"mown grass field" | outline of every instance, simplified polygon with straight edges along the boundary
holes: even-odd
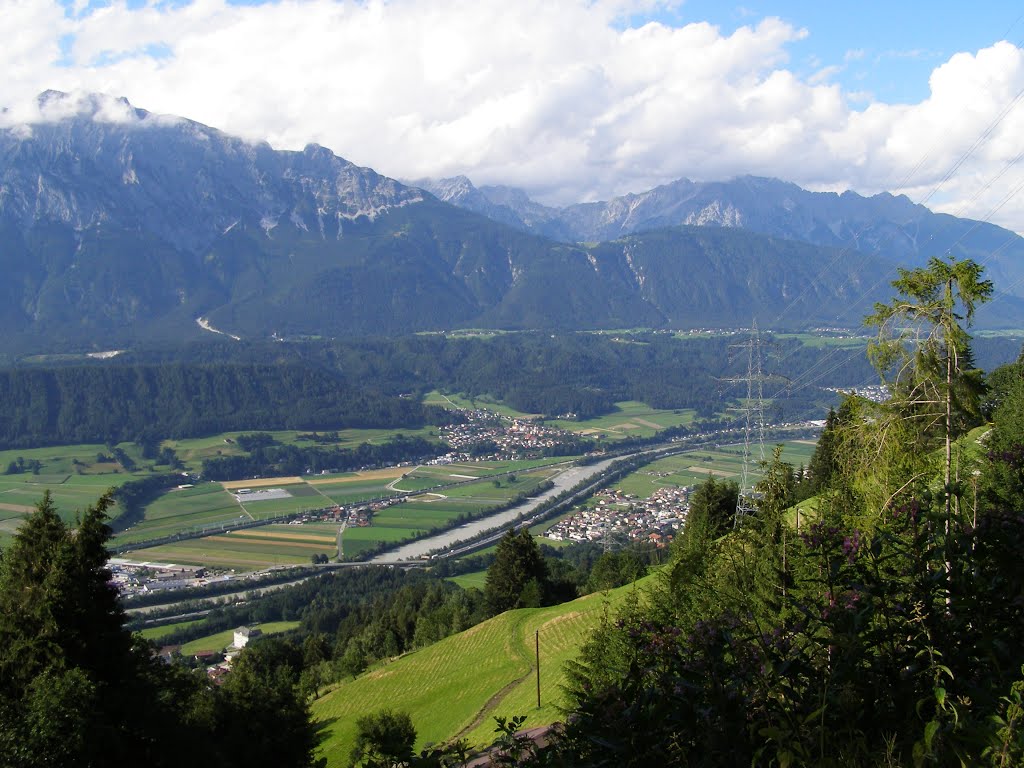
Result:
[[[204,528],[221,524],[233,523],[248,516],[232,495],[217,483],[208,482],[199,484],[192,488],[169,490],[147,507],[144,520],[117,536],[116,543],[127,543],[154,539],[184,531]]]
[[[552,723],[562,716],[558,706],[566,703],[561,687],[565,683],[564,662],[576,657],[580,647],[604,615],[644,585],[636,585],[601,594],[594,594],[557,607],[510,611],[443,641],[380,666],[351,681],[341,683],[312,703],[313,717],[322,722],[325,739],[318,751],[332,768],[346,765],[354,737],[356,717],[387,707],[409,713],[418,731],[417,749],[429,742],[439,743],[461,736],[477,747],[493,741],[494,716],[527,715],[526,728]],[[540,631],[542,708],[537,709],[534,658],[534,632]]]
[[[482,570],[447,578],[448,580],[458,585],[464,589],[476,588],[482,590],[485,588],[487,571]]]
[[[146,628],[139,631],[139,634],[144,638],[158,644],[162,638],[179,629],[181,629],[201,623],[205,619],[193,619],[155,627]]]

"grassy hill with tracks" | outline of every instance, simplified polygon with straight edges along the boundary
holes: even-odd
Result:
[[[323,739],[319,754],[327,758],[328,768],[347,765],[357,717],[386,708],[408,712],[418,731],[417,750],[429,742],[438,743],[457,738],[466,738],[472,746],[485,746],[493,740],[494,716],[527,715],[526,728],[549,724],[561,718],[560,705],[564,705],[565,662],[576,657],[580,647],[608,611],[640,591],[656,574],[632,585],[608,592],[593,594],[559,606],[512,610],[428,647],[379,666],[350,681],[339,684],[313,703],[313,717],[321,722]],[[542,708],[536,706],[535,634],[540,631]]]

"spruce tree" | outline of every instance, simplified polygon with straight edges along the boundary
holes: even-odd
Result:
[[[543,604],[548,586],[548,576],[546,564],[529,530],[524,528],[517,533],[510,529],[498,544],[495,560],[488,570],[484,591],[489,610],[493,614],[520,607],[531,607]]]

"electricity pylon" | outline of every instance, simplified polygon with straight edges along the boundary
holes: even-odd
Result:
[[[759,467],[765,460],[764,434],[765,430],[763,388],[765,377],[762,371],[762,343],[756,321],[754,321],[751,335],[747,342],[734,346],[747,349],[748,364],[746,377],[734,377],[731,381],[747,383],[745,405],[740,410],[745,413],[744,445],[742,471],[734,518],[734,528],[738,528],[747,514],[754,511],[756,498],[751,461],[756,461]],[[756,459],[752,454],[756,450]]]

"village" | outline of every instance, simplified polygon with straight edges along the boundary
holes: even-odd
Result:
[[[603,541],[610,544],[616,541],[648,541],[659,547],[666,546],[685,523],[689,502],[690,487],[664,487],[656,490],[645,500],[617,489],[604,489],[595,494],[596,505],[579,509],[549,528],[544,534],[546,538],[556,541]]]
[[[543,424],[537,420],[505,417],[484,408],[464,412],[467,421],[442,428],[440,438],[452,448],[450,452],[429,462],[435,464],[455,463],[471,460],[511,460],[536,457],[542,455],[558,455],[559,447],[575,444],[580,438],[576,433]],[[574,414],[566,414],[565,418],[571,418]]]

